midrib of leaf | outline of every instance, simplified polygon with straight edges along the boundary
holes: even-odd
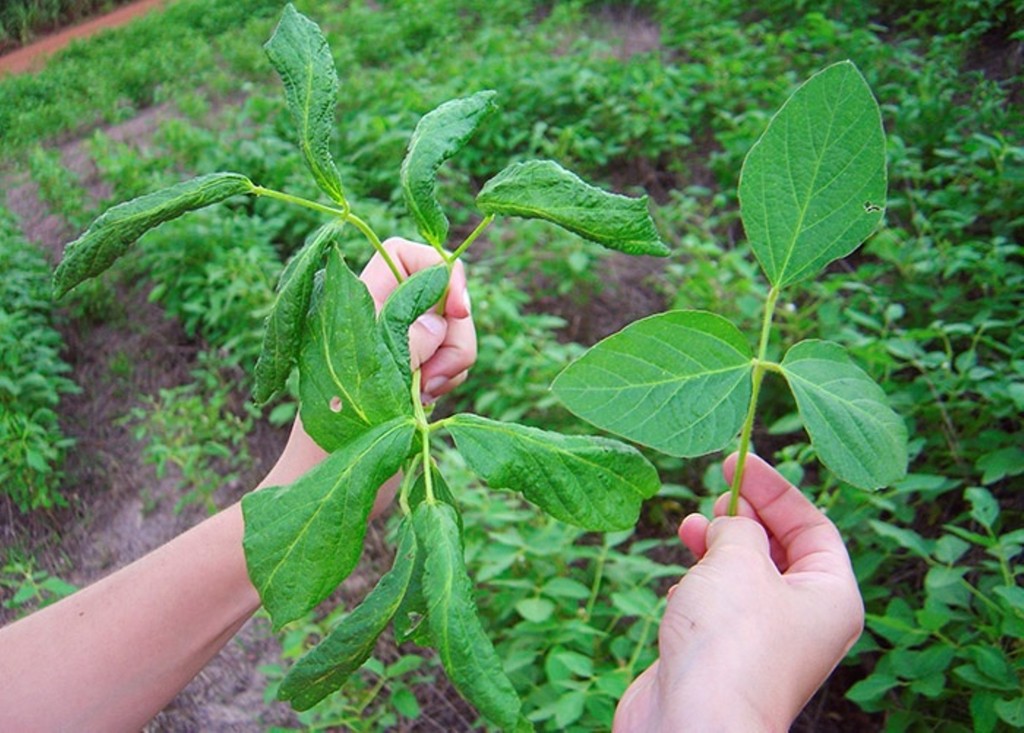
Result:
[[[287,546],[287,550],[281,554],[280,558],[264,581],[262,590],[270,586],[276,574],[285,563],[287,558],[291,555],[300,539],[304,537],[308,531],[310,526],[323,510],[331,503],[331,499],[350,475],[355,467],[379,444],[403,426],[413,424],[411,420],[398,420],[391,429],[384,432],[350,463],[348,467],[340,473],[328,492],[318,499],[319,505]],[[345,512],[342,516],[347,516],[352,492],[346,492],[345,499]],[[296,507],[291,513],[299,511],[302,507]]]
[[[361,410],[357,400],[354,399],[346,388],[337,374],[331,359],[330,348],[330,344],[328,339],[327,320],[326,313],[320,318],[324,360],[328,368],[333,383],[342,393],[347,401],[342,406],[343,409],[350,407],[356,412],[363,422],[369,425],[371,422],[365,413]],[[360,372],[357,369],[357,379]],[[358,349],[353,350],[358,354]]]
[[[545,210],[540,208],[532,207],[523,204],[516,203],[503,205],[514,212],[523,212],[534,218],[547,219],[546,213],[552,209]],[[572,227],[582,233],[586,237],[593,239],[598,239],[602,237],[592,228],[589,229],[576,223],[577,220],[572,220]],[[592,213],[593,210],[588,208],[575,206],[562,206],[553,210],[567,212],[574,212],[581,211],[585,213]],[[634,238],[628,239],[622,239],[618,240],[630,244],[642,244],[648,240]],[[515,213],[512,215],[519,215]]]
[[[613,475],[619,475],[606,467],[559,447],[553,447],[549,444],[526,433],[520,434],[497,425],[482,423],[473,427],[483,430],[489,430],[495,433],[512,436],[511,440],[523,440],[532,444],[543,446],[546,452],[553,452],[559,455],[560,460],[566,460],[563,456],[567,456],[575,461],[589,466],[601,472]],[[643,498],[643,494],[636,491],[632,484],[627,484],[633,493]]]
[[[829,120],[824,143],[820,152],[814,149],[815,158],[814,173],[810,180],[807,193],[802,202],[797,224],[789,241],[782,267],[777,276],[779,280],[791,280],[810,267],[810,263],[788,276],[787,270],[796,247],[796,242],[804,231],[804,223],[809,205],[814,196],[833,182],[838,179],[838,175],[834,177],[826,184],[816,190],[812,190],[817,182],[823,159],[829,150],[836,118],[836,107],[826,102],[829,107]],[[795,179],[791,168],[793,160],[790,150],[790,121],[786,120],[787,126],[783,138],[788,176],[795,199],[801,200],[795,188]],[[843,76],[836,98],[843,97],[848,75]],[[762,206],[767,214],[768,209],[764,196],[765,188],[762,188]],[[855,127],[856,122],[862,118],[863,114],[848,126],[844,134]],[[769,245],[768,250],[772,253],[773,266],[775,264],[774,249]],[[852,164],[853,156],[846,166]],[[862,151],[867,142],[860,147]],[[854,225],[852,221],[847,229]],[[805,114],[804,121],[809,121]]]

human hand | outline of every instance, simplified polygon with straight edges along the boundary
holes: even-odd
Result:
[[[836,527],[794,487],[765,462],[751,454],[743,477],[739,517],[725,517],[728,496],[719,497],[713,522],[696,513],[684,518],[678,535],[699,561],[671,591],[659,632],[659,659],[633,682],[618,705],[613,730],[617,733],[664,731],[785,731],[863,631],[863,604],[843,541]],[[725,462],[724,475],[731,482],[735,464],[735,454]]]
[[[476,357],[476,336],[470,310],[470,302],[463,265],[458,260],[453,268],[443,317],[432,311],[421,316],[411,327],[409,334],[411,366],[421,370],[422,399],[430,403],[464,382]],[[301,420],[297,416],[283,454],[260,486],[289,484],[294,481],[326,457],[327,453],[303,430]],[[392,238],[382,243],[403,277],[440,263],[442,258],[432,247],[398,238]],[[398,282],[380,254],[375,254],[360,275],[379,311]],[[382,491],[374,508],[373,516],[390,500],[390,492]]]

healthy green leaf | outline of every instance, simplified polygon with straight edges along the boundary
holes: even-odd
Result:
[[[307,320],[307,333],[299,356],[300,374],[301,417],[306,431],[321,447],[330,452],[378,424],[402,415],[412,415],[412,403],[401,374],[377,327],[373,301],[365,285],[349,270],[339,250],[333,247],[328,253],[328,261],[322,289]]]
[[[378,317],[378,325],[382,339],[392,356],[395,364],[401,373],[407,387],[411,386],[412,377],[409,344],[409,329],[413,322],[437,303],[446,291],[449,278],[447,267],[442,264],[418,272],[403,281],[390,295],[382,308]]]
[[[398,470],[411,446],[416,423],[407,418],[397,418],[371,429],[335,452],[291,485],[260,490],[247,495],[242,501],[245,529],[243,544],[250,577],[276,629],[306,613],[330,593],[354,568],[361,553],[367,520],[380,485]]]
[[[485,214],[498,214],[547,220],[592,241],[629,254],[669,255],[668,247],[662,242],[648,211],[647,197],[633,198],[607,192],[590,185],[552,161],[530,161],[512,164],[485,184],[475,200]]]
[[[66,247],[63,258],[54,275],[54,295],[59,298],[80,283],[103,272],[131,246],[144,233],[187,212],[218,203],[232,196],[252,192],[253,183],[241,174],[222,172],[198,177],[140,197],[113,207],[98,217],[80,237]]]
[[[269,59],[283,81],[287,101],[298,135],[298,141],[305,160],[319,187],[335,201],[341,203],[345,201],[341,179],[330,152],[330,138],[334,123],[338,82],[337,74],[327,41],[317,24],[300,13],[289,3],[285,8],[280,21],[272,36],[264,47]]]
[[[575,414],[605,430],[674,456],[697,456],[722,448],[737,435],[745,417],[751,394],[752,352],[744,336],[727,319],[702,311],[673,311],[640,320],[595,345],[557,377],[552,386],[555,395]]]
[[[883,217],[886,194],[885,139],[879,108],[865,80],[853,64],[847,61],[831,65],[804,83],[775,115],[765,132],[747,155],[740,175],[739,198],[744,228],[762,268],[773,285],[780,288],[815,275],[830,262],[849,254],[872,233]]]
[[[254,399],[258,405],[265,403],[277,392],[283,388],[297,357],[313,288],[314,277],[326,249],[337,230],[333,222],[321,227],[290,260],[280,276],[274,303],[270,314],[266,320],[261,352],[255,368]]]
[[[637,522],[642,501],[656,494],[660,486],[656,470],[640,453],[630,446],[604,438],[584,436],[569,436],[510,423],[504,423],[461,413],[446,420],[445,424],[469,466],[493,487],[521,491],[524,497],[558,519],[591,530],[605,531],[628,528]]]
[[[497,92],[486,90],[465,98],[450,100],[422,117],[415,129],[400,170],[401,184],[406,203],[417,224],[420,233],[431,244],[443,246],[448,234],[449,222],[436,198],[436,174],[441,165],[461,149],[483,121],[497,108],[494,101]]]
[[[413,515],[414,525],[419,544],[426,552],[423,586],[428,605],[428,622],[434,644],[448,676],[459,691],[485,718],[507,730],[515,730],[520,722],[520,701],[489,639],[481,626],[472,595],[472,584],[466,570],[454,509],[444,503],[432,504],[424,502],[417,507]]]
[[[278,699],[290,701],[293,708],[300,711],[308,709],[332,692],[340,688],[355,671],[371,656],[377,639],[395,613],[407,590],[414,569],[417,565],[417,544],[410,520],[405,520],[400,527],[398,545],[392,569],[382,577],[377,585],[355,609],[341,620],[323,641],[305,655],[288,671],[278,691]]]
[[[851,361],[841,346],[830,342],[810,340],[795,344],[784,357],[781,368],[796,399],[797,405],[815,450],[823,463],[841,479],[859,488],[872,489],[887,486],[905,475],[907,463],[907,433],[903,421],[887,404],[885,393],[873,380]]]

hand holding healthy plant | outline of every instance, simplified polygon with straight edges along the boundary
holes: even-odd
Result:
[[[827,67],[802,85],[781,108],[745,159],[739,186],[741,218],[755,254],[770,283],[757,350],[753,352],[746,337],[728,320],[706,311],[676,310],[637,321],[593,347],[555,379],[554,392],[571,411],[601,428],[672,455],[690,457],[723,449],[740,434],[738,462],[732,486],[731,514],[735,514],[755,417],[758,395],[766,371],[780,374],[787,380],[812,443],[821,461],[844,481],[867,490],[886,486],[906,473],[906,426],[886,404],[884,392],[834,343],[809,339],[792,346],[779,364],[767,359],[774,310],[783,289],[815,275],[827,264],[854,251],[882,219],[886,189],[885,144],[879,109],[863,77],[849,61]]]
[[[242,194],[270,197],[321,212],[329,219],[290,260],[281,276],[255,372],[255,398],[262,403],[282,389],[294,365],[298,364],[301,424],[327,458],[292,484],[258,491],[244,498],[245,552],[250,576],[276,629],[302,616],[327,597],[358,563],[367,520],[379,486],[398,471],[404,475],[398,501],[403,515],[394,565],[370,594],[314,649],[292,667],[278,694],[304,710],[336,689],[369,658],[379,633],[393,620],[397,637],[435,647],[452,681],[489,721],[506,729],[532,729],[477,616],[462,553],[461,522],[454,495],[433,461],[431,445],[435,432],[446,429],[467,462],[492,488],[515,490],[554,517],[593,530],[625,529],[636,523],[641,503],[660,487],[655,469],[634,448],[608,439],[564,435],[466,414],[431,422],[421,400],[424,373],[410,364],[409,330],[416,320],[444,301],[457,260],[497,215],[545,219],[601,244],[635,254],[668,254],[647,212],[646,201],[599,191],[549,160],[513,164],[485,184],[476,201],[485,217],[465,241],[447,250],[448,220],[435,196],[437,172],[495,109],[493,91],[448,102],[424,117],[415,130],[399,176],[409,211],[442,264],[405,276],[374,231],[354,213],[329,150],[338,81],[326,40],[316,25],[289,6],[266,49],[281,77],[305,162],[330,205],[259,186],[242,174],[225,172],[206,175],[112,208],[69,246],[54,278],[58,296],[107,268],[145,231],[188,212]],[[378,310],[367,287],[350,271],[333,239],[349,224],[362,233],[400,284]]]

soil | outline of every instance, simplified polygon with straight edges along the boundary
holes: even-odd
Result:
[[[0,76],[6,73],[21,73],[36,70],[42,66],[48,57],[69,45],[75,39],[89,37],[103,30],[121,26],[140,16],[165,4],[169,0],[138,0],[113,11],[46,36],[28,45],[0,57]]]

